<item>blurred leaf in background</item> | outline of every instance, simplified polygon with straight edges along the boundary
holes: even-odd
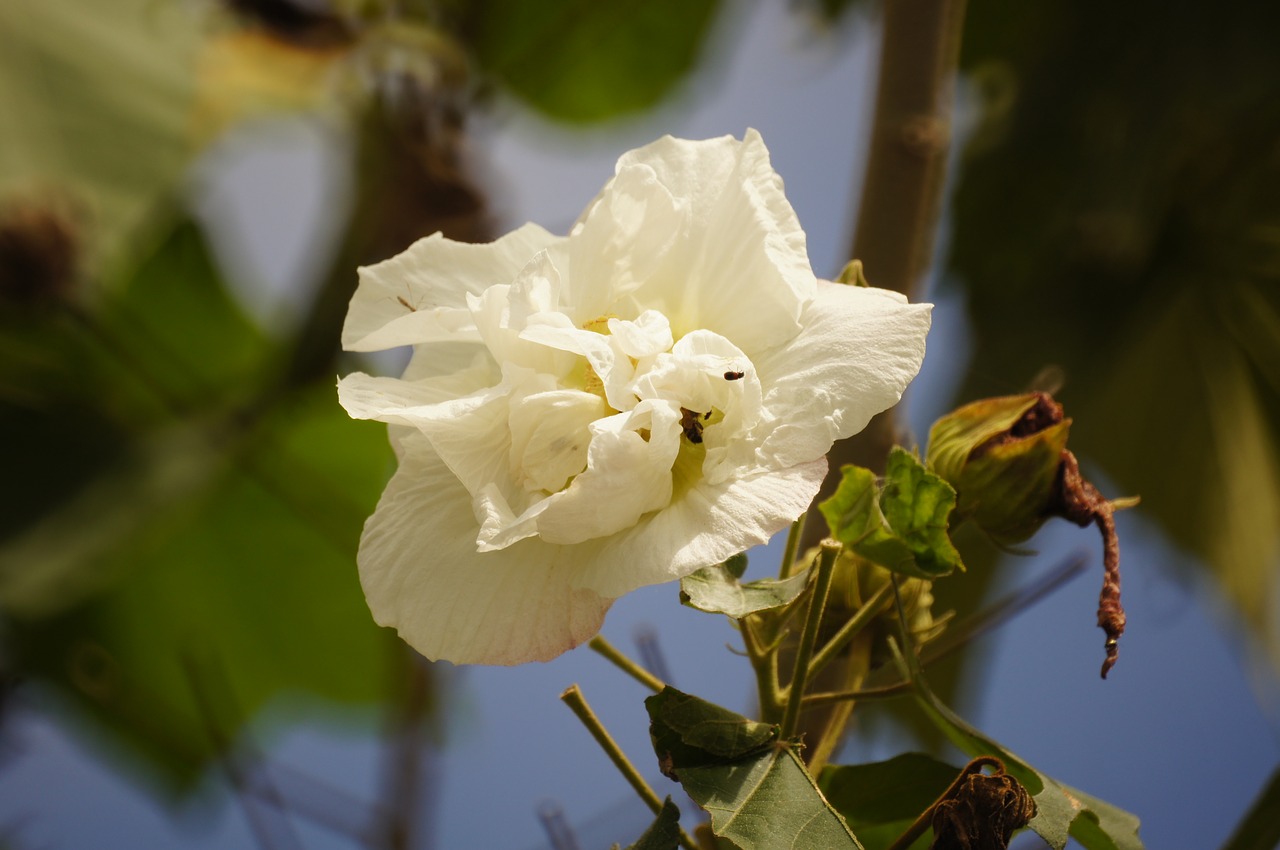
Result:
[[[181,178],[190,156],[189,107],[194,94],[195,57],[200,37],[198,22],[177,5],[140,0],[103,0],[89,9],[74,0],[46,0],[36,3],[8,0],[0,3],[0,114],[6,116],[0,152],[0,200],[20,194],[52,193],[64,196],[87,218],[89,238],[85,248],[92,262],[114,259],[125,239],[134,236],[158,198]]]
[[[966,31],[962,62],[983,109],[958,173],[949,269],[967,288],[976,347],[964,398],[1019,390],[1047,364],[1062,367],[1066,381],[1060,397],[1083,426],[1074,435],[1076,452],[1101,466],[1122,493],[1142,493],[1144,508],[1176,542],[1202,557],[1280,671],[1280,610],[1276,606],[1280,545],[1280,206],[1280,9],[1241,0],[1217,4],[1137,2],[1120,6],[1091,0],[1062,6],[998,1],[973,7]]]
[[[693,69],[720,4],[715,0],[653,0],[643,3],[607,3],[558,0],[530,3],[519,0],[474,0],[460,4],[462,41],[470,45],[481,69],[513,93],[552,118],[574,122],[596,121],[653,107]]]

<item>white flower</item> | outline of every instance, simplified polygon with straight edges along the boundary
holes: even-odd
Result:
[[[596,634],[613,599],[641,586],[676,579],[768,539],[799,516],[818,492],[831,442],[860,431],[874,414],[895,404],[921,364],[931,309],[890,292],[818,281],[811,270],[801,229],[759,135],[751,130],[743,140],[684,141],[668,137],[622,156],[613,177],[566,238],[529,224],[488,245],[466,245],[431,235],[391,260],[363,269],[342,336],[347,349],[366,351],[413,345],[413,357],[402,379],[353,374],[339,382],[340,401],[352,416],[389,422],[400,465],[363,533],[357,561],[372,614],[427,657],[462,663],[512,664],[553,658]]]

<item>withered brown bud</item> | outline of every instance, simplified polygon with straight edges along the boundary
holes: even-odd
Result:
[[[1036,815],[1036,804],[1030,794],[1011,776],[1002,770],[990,776],[977,771],[965,777],[951,796],[935,805],[932,821],[934,839],[930,850],[1006,850],[1014,832],[1024,826]]]
[[[59,303],[68,299],[76,279],[80,243],[78,226],[64,204],[34,200],[14,200],[0,207],[0,303],[29,306]]]

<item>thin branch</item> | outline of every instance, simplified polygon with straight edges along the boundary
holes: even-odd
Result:
[[[616,648],[602,636],[597,635],[588,642],[589,647],[646,687],[656,693],[662,690],[665,685],[661,680]]]
[[[628,782],[655,815],[660,814],[663,807],[663,802],[631,762],[594,713],[576,684],[571,686],[562,693],[560,698],[573,711]],[[679,843],[688,850],[698,850],[697,846],[684,830],[679,829]]]
[[[856,635],[882,610],[892,591],[891,585],[887,582],[873,594],[859,609],[815,655],[810,662],[808,676],[812,679],[833,660]]]
[[[819,628],[825,609],[836,559],[841,549],[841,544],[830,539],[822,541],[818,561],[818,571],[796,655],[794,673],[788,687],[788,698],[781,726],[781,739],[787,740],[793,737],[797,731],[802,697],[808,679],[810,662],[816,642]]]

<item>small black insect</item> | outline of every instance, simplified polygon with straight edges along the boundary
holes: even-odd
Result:
[[[729,381],[734,381],[742,379],[745,375],[745,373],[740,371],[726,371],[723,375],[724,380]]]
[[[681,407],[681,426],[685,437],[694,445],[703,443],[702,433],[704,426],[704,420],[709,419],[711,415],[710,410],[704,414]]]

